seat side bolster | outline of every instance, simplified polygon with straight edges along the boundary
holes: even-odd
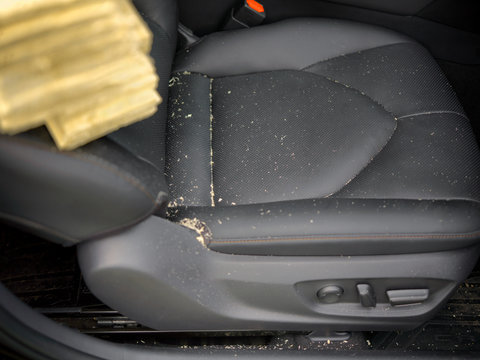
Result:
[[[163,173],[149,163],[137,158],[121,147],[105,138],[70,152],[59,152],[43,130],[35,131],[13,137],[0,136],[0,217],[36,233],[50,240],[69,245],[133,225],[165,206],[167,189]]]
[[[342,199],[325,198],[272,203],[209,208],[205,207],[178,208],[171,212],[176,222],[184,218],[197,218],[206,223],[214,236],[209,245],[210,249],[227,253],[257,255],[374,255],[431,252],[462,248],[476,243],[480,237],[480,204],[474,201],[464,200],[416,200]]]

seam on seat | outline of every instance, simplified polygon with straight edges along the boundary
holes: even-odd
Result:
[[[480,200],[470,198],[462,197],[438,198],[430,198],[418,199],[417,197],[407,198],[399,198],[395,197],[389,198],[363,197],[341,197],[329,198],[335,200],[346,200],[350,201],[363,200],[386,201],[420,201],[425,202],[441,201],[445,202],[456,201],[461,201],[475,203],[475,205],[480,205]],[[244,206],[261,205],[266,206],[279,203],[286,202],[283,200],[274,201],[259,203],[253,203],[237,205],[231,205],[223,206],[223,208],[228,208],[233,207]],[[172,208],[177,213],[188,208],[203,208],[204,206],[179,206]],[[322,200],[325,198],[304,198],[306,199],[288,200],[291,201]],[[197,214],[199,215],[194,216],[201,216],[201,214]],[[213,214],[209,215],[213,217]]]
[[[397,118],[393,113],[389,111],[380,103],[362,91],[350,85],[341,82],[324,75],[308,71],[312,74],[323,77],[338,84],[340,84],[348,88],[353,89],[372,100],[375,103],[382,107],[385,111],[393,116],[395,120],[395,128],[387,142],[384,145],[358,173],[347,182],[338,190],[323,197],[328,198],[333,196],[338,193],[339,193],[359,175],[370,165],[373,161],[386,147],[390,141],[393,137],[398,126],[398,120],[416,116],[446,113],[458,115],[468,121],[470,121],[466,115],[453,111],[431,111],[416,113],[408,115],[404,115]]]
[[[371,159],[351,178],[339,189],[325,196],[322,197],[325,198],[329,198],[336,194],[340,192],[349,184],[360,174],[371,164],[374,160],[386,147],[390,142],[394,135],[397,129],[398,125],[397,119],[395,117],[395,126],[390,136],[385,143]]]
[[[58,151],[54,148],[44,145],[36,143],[32,143],[18,138],[13,142],[19,142],[27,144],[28,146],[35,147],[38,149],[45,150],[53,154],[60,155],[64,155],[69,157],[74,158],[83,162],[87,162],[91,164],[99,167],[119,177],[127,183],[131,185],[135,188],[141,192],[151,200],[154,205],[156,204],[156,198],[143,186],[139,180],[132,176],[127,176],[113,167],[106,164],[100,159],[93,155],[85,156],[81,154],[77,154],[69,152],[62,152]]]
[[[132,153],[126,146],[119,142],[115,139],[115,138],[108,136],[112,134],[108,134],[103,137],[109,140],[113,142],[127,152],[131,153],[133,155],[142,161],[148,164],[157,170],[157,171],[162,172],[162,171],[157,165],[153,163],[149,160],[142,156],[135,154]]]
[[[317,76],[322,77],[330,81],[343,86],[349,89],[351,89],[366,97],[379,106],[386,112],[391,115],[394,119],[395,121],[398,120],[398,119],[395,114],[385,108],[385,106],[374,99],[364,92],[356,88],[351,85],[341,82],[330,77],[325,75],[320,74],[313,72],[307,71],[305,71],[311,74]],[[300,71],[304,71],[306,70],[298,70]]]
[[[389,111],[380,103],[362,91],[351,86],[352,85],[345,84],[337,80],[331,78],[327,76],[319,74],[313,72],[309,72],[309,73],[317,76],[322,77],[330,81],[343,86],[349,89],[351,89],[366,97],[379,106],[387,113],[393,117],[395,124],[394,128],[390,136],[376,154],[372,156],[372,157],[362,169],[361,169],[350,179],[339,189],[335,191],[330,194],[323,196],[323,198],[328,198],[341,191],[373,162],[373,161],[385,148],[393,137],[397,129],[398,125],[398,120],[395,114]]]
[[[396,119],[400,119],[418,116],[436,114],[452,114],[460,116],[469,121],[470,121],[468,117],[464,114],[455,111],[443,110],[436,110],[432,111],[427,111],[416,113],[406,115],[402,115]]]
[[[374,160],[386,147],[390,142],[394,135],[398,127],[397,117],[396,119],[394,116],[395,122],[395,126],[390,136],[385,143],[371,159],[350,179],[339,189],[325,196],[324,197],[324,198],[328,198],[340,192],[349,184],[361,173],[371,164]]]
[[[133,177],[129,176],[125,176],[125,174],[118,170],[113,167],[101,162],[102,160],[93,155],[89,155],[88,157],[71,154],[67,156],[70,156],[79,159],[83,160],[90,163],[98,166],[105,170],[114,174],[118,176],[146,195],[146,196],[152,200],[155,205],[156,201],[156,198],[143,186],[139,180]]]
[[[215,195],[214,191],[213,172],[213,167],[214,163],[213,158],[213,78],[210,78],[209,81],[209,130],[210,138],[209,136],[210,158],[210,194],[211,206],[215,208]]]
[[[390,141],[395,133],[397,128],[397,119],[396,115],[389,111],[380,103],[365,93],[356,88],[321,74],[302,70],[273,70],[271,71],[263,71],[260,73],[265,73],[281,71],[301,71],[307,72],[312,75],[326,79],[329,81],[343,86],[354,91],[367,98],[375,104],[381,107],[387,114],[391,115],[394,120],[395,124],[394,128],[390,136],[385,143],[379,150],[362,169],[350,179],[339,189],[327,195],[323,196],[323,198],[328,198],[339,192],[359,175],[364,169],[368,167],[373,160],[380,154]],[[214,200],[213,175],[213,151],[212,142],[210,142],[211,150],[211,183],[210,187],[211,201],[211,206],[215,206]],[[211,115],[210,133],[212,138],[213,129],[212,125],[213,121],[213,109],[212,104],[213,100],[212,91],[211,87],[210,91],[210,117]],[[246,76],[245,75],[234,75],[215,77],[218,79],[233,76]],[[190,74],[195,73],[206,77],[207,75],[197,72],[186,71]],[[212,87],[213,83],[214,78],[210,77],[210,82]]]
[[[417,43],[412,41],[413,42],[402,42],[390,44],[382,45],[374,47],[356,51],[331,57],[329,58],[320,60],[313,63],[302,68],[299,70],[307,71],[310,69],[309,68],[313,67],[320,63],[329,61],[344,57],[351,56],[349,55],[359,54],[366,51],[374,50],[392,46],[411,44],[415,44],[420,46],[422,46]]]
[[[246,243],[261,242],[290,241],[327,240],[352,240],[375,239],[437,239],[460,238],[473,238],[480,237],[480,231],[477,232],[464,234],[437,234],[415,235],[402,234],[396,235],[387,234],[383,235],[355,235],[349,236],[341,235],[337,236],[331,235],[319,236],[319,235],[308,237],[271,238],[255,239],[250,238],[246,239],[217,240],[211,239],[210,244]]]
[[[271,72],[278,71],[306,71],[316,75],[323,76],[322,74],[314,73],[308,69],[320,63],[343,57],[360,53],[371,50],[379,49],[385,47],[410,44],[414,44],[422,46],[415,42],[400,42],[396,43],[378,46],[344,54],[338,55],[322,60],[316,62],[301,68],[287,68],[271,70],[267,70],[251,71],[243,73],[237,74],[231,74],[215,76],[208,75],[200,71],[196,71],[192,70],[187,66],[183,69],[175,69],[174,65],[172,73],[179,73],[188,72],[192,74],[197,74],[208,77],[218,79],[222,78],[238,76],[251,75],[261,73]],[[180,51],[176,56],[180,56],[184,52],[189,53],[193,46],[201,42],[200,40],[189,48]],[[202,40],[203,38],[199,39]]]

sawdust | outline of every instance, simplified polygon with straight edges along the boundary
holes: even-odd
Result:
[[[190,219],[192,218],[184,218],[179,221],[178,224],[194,231],[198,234],[196,238],[203,246],[207,248],[207,245],[212,238],[212,234],[210,230],[206,224],[200,220],[196,218]]]
[[[172,76],[174,77],[171,77],[169,81],[169,85],[167,86],[171,87],[176,86],[174,85],[180,84],[180,78],[176,76]]]
[[[215,208],[215,197],[213,179],[213,168],[214,164],[213,157],[213,103],[212,105],[213,97],[213,93],[212,95],[213,87],[213,79],[210,79],[210,90],[209,94],[210,110],[210,161],[210,194],[211,206]]]
[[[181,206],[183,206],[184,202],[185,199],[181,196],[178,198],[173,200],[168,203],[168,208],[175,208]]]

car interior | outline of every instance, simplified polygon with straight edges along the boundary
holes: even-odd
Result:
[[[58,151],[44,126],[15,136],[0,135],[0,341],[5,344],[0,354],[30,358],[66,358],[67,350],[88,358],[121,358],[142,359],[179,356],[312,357],[351,354],[392,358],[410,353],[473,356],[480,353],[480,105],[480,34],[474,2],[466,0],[260,0],[136,0],[132,1],[153,34],[152,56],[159,78],[158,91],[164,100],[153,116],[71,151]]]

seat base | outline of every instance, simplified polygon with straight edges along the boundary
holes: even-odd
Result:
[[[179,331],[204,330],[307,330],[326,329],[334,331],[357,330],[389,330],[414,328],[433,316],[452,292],[470,273],[478,258],[480,251],[479,246],[433,253],[365,256],[264,256],[230,255],[211,251],[198,241],[192,231],[160,218],[152,217],[128,231],[108,238],[80,244],[78,250],[79,262],[86,282],[92,292],[106,304],[144,325],[160,330]],[[392,305],[395,301],[388,298],[386,292],[391,290],[428,290],[428,296],[425,300],[413,297],[399,306]],[[373,289],[376,306],[364,307],[357,290],[357,284],[367,284]],[[328,301],[317,292],[327,286],[341,288],[338,298],[330,296]]]

